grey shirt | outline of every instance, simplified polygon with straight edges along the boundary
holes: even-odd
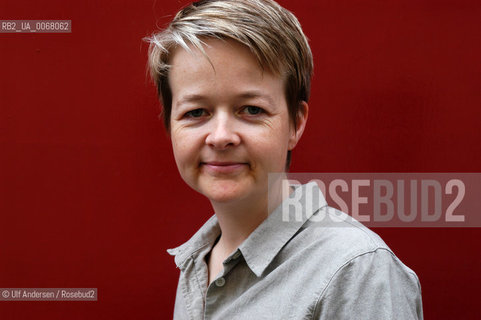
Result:
[[[347,215],[328,206],[321,192],[316,186],[309,188],[304,185],[297,188],[291,196],[298,196],[305,201],[307,190],[313,190],[313,206],[302,206],[302,216],[291,207],[279,206],[223,263],[224,269],[212,283],[208,286],[208,271],[205,259],[221,232],[215,215],[209,219],[191,239],[179,247],[167,250],[174,257],[180,273],[176,297],[174,315],[174,320],[195,319],[247,319],[251,320],[272,319],[422,319],[421,288],[416,274],[399,260],[378,235]]]

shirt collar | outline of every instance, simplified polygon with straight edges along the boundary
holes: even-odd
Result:
[[[299,231],[304,223],[316,212],[323,207],[327,205],[325,198],[315,182],[312,182],[298,187],[290,194],[289,198],[282,202],[249,236],[239,247],[239,249],[250,269],[259,277],[264,271],[286,243]],[[174,249],[167,250],[169,254],[174,255],[176,264],[182,270],[188,258],[193,256],[207,246],[211,248],[217,238],[220,234],[220,228],[217,219],[214,215],[202,226],[192,238],[182,245]],[[310,205],[306,205],[306,200],[308,200]]]
[[[321,208],[328,204],[315,182],[312,182],[307,184],[297,187],[284,202],[276,208],[258,228],[254,230],[248,238],[240,245],[239,249],[242,253],[250,269],[259,277],[277,255],[282,248],[292,239],[310,217]],[[306,199],[313,205],[306,206]]]
[[[185,263],[188,259],[188,258],[193,257],[204,248],[208,246],[211,248],[221,232],[220,227],[218,223],[217,217],[214,215],[186,242],[180,246],[172,249],[168,249],[167,251],[170,255],[175,256],[175,262],[177,266],[182,270],[184,269]]]

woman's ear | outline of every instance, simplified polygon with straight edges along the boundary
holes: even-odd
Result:
[[[301,137],[304,131],[307,122],[309,109],[308,104],[304,101],[300,101],[299,106],[298,113],[296,121],[296,125],[295,129],[291,124],[289,143],[288,144],[288,150],[290,151],[294,149]]]

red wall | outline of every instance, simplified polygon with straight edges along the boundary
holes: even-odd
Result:
[[[158,118],[159,108],[154,89],[146,76],[146,45],[141,39],[155,30],[155,25],[164,26],[184,1],[138,0],[121,1],[1,0],[0,19],[72,19],[72,34],[0,34],[0,287],[97,287],[99,302],[0,302],[0,319],[169,319],[173,308],[177,271],[173,261],[164,250],[184,242],[212,213],[208,202],[185,186],[177,172],[168,139]],[[297,14],[310,40],[315,58],[315,71],[308,128],[294,155],[292,171],[315,172],[481,172],[481,5],[479,1],[447,0],[383,0],[319,1],[297,0],[280,2]],[[415,228],[375,229],[406,264],[416,271],[421,280],[426,319],[475,319],[479,309],[481,229]]]

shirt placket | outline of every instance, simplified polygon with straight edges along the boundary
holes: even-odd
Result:
[[[226,259],[223,263],[223,271],[207,288],[204,301],[204,315],[203,319],[208,320],[215,319],[215,311],[218,306],[217,302],[224,292],[227,281],[228,274],[232,271],[239,262],[239,257],[241,256],[241,252],[238,249],[236,252]]]

